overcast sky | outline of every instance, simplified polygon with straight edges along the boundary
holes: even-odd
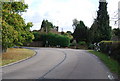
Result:
[[[72,22],[72,20],[76,18],[77,20],[81,20],[84,21],[85,25],[89,27],[91,27],[91,26],[93,22],[96,17],[96,11],[98,10],[99,4],[99,0],[25,0],[25,3],[28,4],[29,8],[28,8],[26,13],[22,13],[24,14],[22,15],[24,18],[26,22],[33,22],[34,26],[30,29],[33,30],[39,30],[41,26],[41,23],[43,19],[46,19],[54,24],[54,25],[59,26],[59,31],[61,31],[63,27],[63,31],[73,31]],[[114,21],[116,20],[112,18],[117,18],[116,13],[117,15],[118,5],[118,1],[120,0],[107,0],[108,4],[108,12],[110,16],[110,20],[111,22],[110,24],[113,28],[118,27],[117,24],[115,26]]]

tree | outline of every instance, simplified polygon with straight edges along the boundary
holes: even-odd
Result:
[[[97,13],[97,19],[95,21],[96,25],[96,29],[94,26],[95,29],[93,30],[97,32],[94,33],[94,40],[97,40],[93,42],[99,42],[103,40],[110,40],[111,38],[111,27],[109,25],[109,16],[107,10],[107,2],[101,2],[100,0],[99,5],[99,9]]]
[[[100,39],[99,40],[100,34],[98,28],[97,20],[95,18],[94,22],[91,27],[89,31],[89,39],[90,43],[98,42]]]
[[[35,38],[33,41],[40,41],[40,32],[34,31],[33,30],[33,34]]]
[[[73,26],[72,24],[74,31],[75,29],[79,23],[80,22],[76,19],[73,20]]]
[[[114,27],[113,32],[116,36],[120,38],[120,28],[115,28]]]
[[[65,36],[69,38],[71,41],[73,39],[72,32],[70,31],[66,31],[68,32],[61,32],[61,35]]]
[[[15,45],[19,46],[25,44],[26,44],[32,41],[33,38],[34,40],[34,37],[32,33],[30,31],[30,27],[32,27],[33,26],[31,22],[30,22],[26,24],[25,23],[24,19],[21,17],[21,13],[27,11],[25,10],[29,7],[27,5],[21,2],[2,2],[3,6],[2,15],[2,42],[3,40],[2,44],[3,50],[4,51],[8,48],[13,46],[17,46]]]
[[[65,32],[68,33],[70,35],[72,35],[72,32],[70,31]]]
[[[80,22],[76,25],[74,25],[75,27],[75,29],[73,35],[74,39],[78,42],[80,41],[84,41],[87,42],[87,28],[84,23],[83,21],[78,21]],[[74,24],[74,22],[72,23]]]
[[[110,40],[111,38],[111,27],[109,25],[109,16],[107,10],[107,2],[101,2],[100,0],[99,5],[99,10],[97,12],[97,17],[94,22],[90,29],[91,35],[91,39],[93,43],[95,42],[99,42],[103,40]]]
[[[50,30],[50,29],[56,27],[54,26],[53,25],[53,24],[47,20],[43,20],[41,26],[41,30],[42,28],[44,32],[48,33]]]

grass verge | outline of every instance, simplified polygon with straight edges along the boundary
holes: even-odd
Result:
[[[99,57],[103,62],[110,70],[112,72],[118,75],[120,75],[120,64],[115,60],[111,58],[110,59],[108,55],[107,57],[107,55],[100,52],[95,51],[91,50],[89,50],[89,52]]]
[[[7,52],[3,53],[0,57],[1,62],[0,60],[1,64],[1,66],[3,66],[11,63],[16,62],[23,59],[33,56],[35,53],[35,51],[27,49],[19,48],[9,48],[8,47]]]

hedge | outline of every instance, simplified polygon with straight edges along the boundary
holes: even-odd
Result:
[[[35,38],[33,41],[40,41],[40,33],[38,32],[33,32],[33,34]]]
[[[101,41],[100,44],[100,51],[104,53],[109,55],[111,57],[118,61],[120,64],[120,41]]]
[[[43,41],[45,47],[46,46],[55,46],[66,47],[70,45],[70,39],[66,36],[56,34],[50,33],[46,34],[41,34],[40,36],[40,40]]]

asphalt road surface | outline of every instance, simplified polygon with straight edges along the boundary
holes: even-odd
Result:
[[[95,55],[91,54],[84,50],[65,49],[52,48],[30,48],[33,49],[37,52],[36,56],[33,57],[29,59],[19,63],[9,66],[2,68],[3,72],[2,78],[5,79],[113,79],[112,75],[108,69],[106,67]]]

